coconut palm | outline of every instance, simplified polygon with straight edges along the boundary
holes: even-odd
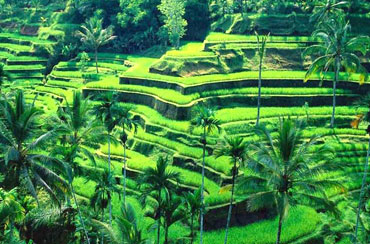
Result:
[[[266,50],[266,46],[267,40],[270,34],[267,35],[267,36],[260,38],[260,37],[257,32],[255,32],[257,40],[257,51],[259,59],[259,71],[258,90],[258,96],[257,109],[258,107],[257,114],[257,120],[256,124],[258,127],[260,118],[261,96],[262,76],[262,66],[263,60]]]
[[[58,195],[63,195],[68,192],[68,183],[56,173],[63,173],[67,166],[55,158],[39,153],[42,149],[52,138],[55,134],[55,129],[45,132],[40,129],[40,122],[42,111],[26,103],[23,92],[20,90],[16,92],[13,103],[9,99],[3,100],[0,104],[0,154],[4,156],[1,160],[4,168],[6,178],[5,182],[9,185],[10,188],[20,185],[24,186],[36,200],[38,204],[38,198],[35,183],[41,187],[51,196],[54,201],[60,205]],[[54,172],[51,168],[58,171]]]
[[[82,30],[77,32],[77,35],[81,38],[81,42],[88,48],[94,51],[95,58],[96,72],[99,73],[98,66],[98,49],[102,46],[106,45],[117,37],[113,35],[113,28],[110,26],[104,30],[102,25],[103,23],[103,19],[98,18],[97,16],[93,16],[83,25],[81,26]]]
[[[318,3],[314,8],[313,12],[314,12],[310,18],[310,22],[315,22],[318,24],[325,20],[329,19],[331,17],[339,16],[345,13],[344,12],[343,7],[348,7],[349,3],[347,1],[327,0],[325,4],[325,2],[318,2]]]
[[[161,243],[160,242],[160,230],[162,213],[163,197],[168,198],[170,193],[173,189],[175,185],[173,184],[179,181],[179,173],[173,171],[168,168],[168,162],[167,158],[160,157],[158,160],[155,168],[150,167],[145,169],[142,175],[140,176],[139,181],[140,188],[144,191],[142,197],[144,197],[147,201],[150,196],[156,200],[157,204],[156,211],[155,215],[157,219],[157,244]]]
[[[370,151],[370,137],[369,138],[368,147],[366,160],[364,168],[364,172],[362,182],[358,207],[357,212],[356,222],[355,233],[355,240],[357,243],[358,239],[358,230],[360,219],[360,215],[362,207],[366,186],[366,180],[368,172],[369,163]],[[370,93],[365,96],[357,101],[356,101],[355,105],[359,107],[364,106],[368,108],[369,110],[366,115],[364,120],[370,123]],[[370,136],[370,125],[369,124],[366,131],[369,136]]]
[[[100,119],[105,126],[107,131],[108,151],[108,172],[110,175],[111,169],[111,141],[116,142],[115,137],[112,137],[111,134],[117,124],[118,124],[119,120],[117,111],[119,111],[118,104],[117,100],[116,100],[113,92],[101,93],[98,100],[102,101],[97,105],[94,108],[97,118]],[[110,226],[112,223],[112,206],[111,199],[108,199],[109,211],[109,220]]]
[[[81,92],[74,92],[72,104],[66,101],[66,108],[59,110],[58,115],[55,122],[61,132],[61,144],[56,148],[54,153],[57,154],[62,155],[63,161],[69,164],[71,168],[67,175],[73,198],[77,208],[80,221],[88,243],[90,243],[87,231],[85,227],[80,208],[76,196],[74,188],[72,183],[75,175],[80,174],[80,168],[77,162],[77,158],[88,158],[91,162],[96,163],[93,154],[89,151],[88,147],[95,147],[104,141],[105,137],[104,129],[101,125],[98,120],[94,119],[93,113],[88,99],[83,99]]]
[[[123,172],[124,177],[123,178],[123,204],[125,205],[126,201],[126,197],[127,171],[127,162],[126,153],[128,136],[126,132],[126,130],[137,132],[138,122],[138,121],[134,119],[133,115],[131,114],[132,106],[124,106],[126,107],[121,107],[118,112],[119,122],[119,123],[122,127],[122,133],[120,137],[120,140],[124,149],[123,159],[124,163]]]
[[[273,136],[270,131],[264,128],[258,130],[261,137],[261,141],[251,144],[248,150],[247,166],[251,171],[251,173],[242,177],[238,184],[238,189],[248,194],[248,206],[250,211],[254,211],[258,209],[276,207],[278,216],[278,224],[276,244],[280,243],[281,230],[284,218],[287,216],[290,206],[298,204],[304,205],[315,206],[323,209],[335,211],[334,203],[328,200],[325,194],[325,189],[332,187],[341,187],[336,179],[325,177],[326,173],[339,168],[338,164],[334,163],[334,153],[332,149],[325,144],[321,146],[317,145],[320,138],[319,136],[313,136],[307,140],[303,140],[302,135],[302,122],[295,122],[289,119],[280,121],[277,133],[277,136]]]
[[[202,205],[201,202],[201,198],[200,189],[199,189],[194,192],[185,192],[183,198],[184,201],[186,206],[187,211],[190,216],[190,232],[191,244],[193,244],[195,235],[194,230],[194,220],[200,213]]]
[[[336,101],[336,86],[339,79],[339,73],[342,68],[345,68],[347,72],[355,72],[360,73],[359,80],[360,84],[362,84],[367,80],[368,76],[366,69],[362,66],[359,58],[356,53],[360,52],[362,55],[366,55],[367,51],[367,47],[370,43],[370,38],[367,36],[360,36],[351,38],[349,35],[350,27],[349,23],[344,22],[343,18],[338,17],[335,19],[331,19],[322,23],[320,28],[313,33],[314,37],[319,39],[323,42],[308,47],[303,53],[303,56],[312,56],[310,55],[318,56],[309,67],[304,78],[304,82],[308,81],[314,73],[320,73],[321,79],[324,79],[327,71],[334,71],[333,88],[333,108],[330,126],[334,127]]]
[[[226,226],[225,236],[224,243],[227,243],[228,232],[231,218],[234,193],[235,184],[236,176],[237,178],[239,164],[245,160],[247,156],[247,145],[242,137],[237,136],[235,137],[226,137],[224,144],[220,148],[216,149],[215,154],[218,157],[222,156],[226,156],[230,158],[233,164],[232,173],[232,177],[231,194],[229,207]]]
[[[200,215],[200,243],[203,244],[203,234],[204,212],[204,188],[205,166],[205,159],[206,153],[207,139],[206,141],[207,134],[215,130],[220,131],[221,127],[220,126],[220,122],[215,117],[215,109],[211,107],[204,104],[201,104],[195,107],[195,115],[191,123],[192,124],[191,129],[194,127],[201,127],[203,132],[202,135],[201,142],[203,146],[202,165],[202,172],[201,195],[201,199],[202,207]]]

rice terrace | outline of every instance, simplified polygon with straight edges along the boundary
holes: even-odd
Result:
[[[0,244],[314,244],[370,244],[370,49],[370,1],[364,0],[0,0]]]

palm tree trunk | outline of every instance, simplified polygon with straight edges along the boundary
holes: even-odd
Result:
[[[75,191],[73,186],[72,183],[70,185],[74,201],[75,201],[76,207],[78,211],[78,213],[80,220],[85,236],[86,239],[88,244],[90,244],[90,239],[89,241],[88,233],[85,226],[82,216],[79,206],[78,202],[76,198]]]
[[[104,223],[104,205],[102,208],[102,223]],[[104,235],[102,231],[101,236],[101,243],[104,244]],[[104,202],[104,197],[103,200]]]
[[[99,73],[98,66],[98,57],[97,48],[95,48],[95,61],[96,69],[96,73]]]
[[[336,100],[336,85],[338,81],[339,77],[340,66],[339,68],[340,62],[338,58],[336,59],[335,70],[335,77],[333,83],[333,108],[331,120],[330,127],[333,128],[334,128],[335,118]]]
[[[234,190],[236,174],[236,160],[235,158],[234,163],[232,179],[232,188],[230,201],[228,213],[227,220],[225,235],[224,244],[227,244],[228,232],[231,218],[232,210],[233,198],[234,194]]]
[[[260,58],[259,68],[259,72],[258,89],[258,101],[257,108],[258,106],[257,115],[257,120],[256,124],[257,126],[259,125],[260,115],[261,98],[261,94],[262,72],[262,58]]]
[[[161,221],[160,223],[161,217],[161,189],[159,190],[158,203],[158,221],[157,225],[158,223],[157,232],[157,244],[160,244],[160,231]]]
[[[108,133],[108,167],[109,177],[111,173],[111,144],[110,133]],[[110,201],[108,201],[109,207],[109,225],[112,226],[112,205],[110,197],[108,200]]]
[[[362,200],[365,192],[365,188],[367,175],[369,162],[370,152],[370,137],[369,140],[367,154],[365,165],[364,173],[362,183],[360,194],[359,204],[358,207],[356,220],[355,235],[355,243],[358,243],[357,239],[358,233],[359,222],[360,218],[360,214],[362,206]]]
[[[205,159],[206,141],[206,127],[204,127],[203,136],[203,149],[202,168],[202,173],[201,192],[201,202],[200,221],[200,244],[203,244],[203,233],[204,215],[204,186],[205,168]]]
[[[168,244],[168,237],[169,227],[166,223],[165,228],[165,239],[164,244]]]
[[[125,206],[126,202],[126,183],[127,185],[126,179],[127,175],[127,171],[126,167],[127,169],[126,154],[126,142],[124,142],[124,180],[123,195],[123,203]]]
[[[282,227],[282,216],[280,213],[279,217],[278,228],[277,237],[276,244],[280,244],[280,240]]]
[[[190,226],[191,230],[191,244],[193,244],[194,240],[194,214],[192,214],[191,218],[191,222]]]

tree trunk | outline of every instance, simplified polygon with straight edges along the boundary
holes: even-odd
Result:
[[[168,244],[168,237],[169,227],[166,223],[165,228],[165,239],[164,244]]]
[[[123,194],[123,203],[125,206],[126,202],[126,183],[127,185],[126,179],[127,175],[127,171],[126,167],[127,169],[126,156],[126,142],[124,142],[124,179]]]
[[[73,186],[72,183],[70,185],[72,193],[76,206],[80,220],[85,236],[86,239],[88,244],[90,244],[90,239],[89,241],[88,233],[85,226],[81,213],[78,202],[77,201],[75,194],[75,191]]]
[[[157,235],[157,244],[160,244],[160,233],[161,221],[160,223],[161,217],[161,189],[159,190],[158,203],[158,220]]]
[[[103,224],[105,219],[104,218],[104,208],[102,205],[102,222]],[[101,236],[101,243],[104,244],[104,234],[102,231]],[[103,201],[104,203],[104,199],[103,197]]]
[[[98,55],[97,51],[98,51],[96,47],[95,52],[95,61],[96,69],[96,73],[99,73],[98,66]]]
[[[191,244],[193,244],[194,240],[194,214],[192,214],[191,218],[191,222],[190,226],[191,230]]]
[[[109,177],[111,173],[111,147],[110,132],[108,135],[108,167]],[[109,207],[109,225],[112,226],[112,207],[111,198],[107,199],[110,201],[108,201]]]
[[[277,237],[276,244],[280,244],[280,240],[282,227],[282,216],[280,213],[279,217],[278,228]]]
[[[203,149],[202,168],[202,173],[201,192],[201,205],[200,224],[200,244],[203,244],[203,235],[204,209],[204,186],[205,168],[205,159],[206,141],[206,129],[204,126],[203,137]]]
[[[262,83],[261,85],[262,81],[262,58],[260,58],[259,68],[259,72],[258,89],[258,101],[257,108],[258,106],[257,115],[257,120],[256,124],[257,126],[259,125],[260,115],[261,98],[261,89]]]
[[[335,62],[335,77],[333,83],[333,108],[331,120],[330,127],[333,128],[334,128],[335,118],[336,100],[336,85],[338,81],[339,77],[340,66],[340,62],[338,58],[337,58]]]
[[[225,234],[224,244],[227,244],[228,232],[230,224],[231,217],[232,213],[232,206],[233,202],[234,190],[236,174],[236,164],[237,160],[235,159],[234,158],[234,163],[232,179],[232,188],[230,201],[228,213]]]
[[[355,235],[355,243],[358,243],[357,237],[358,235],[358,230],[360,218],[360,214],[362,206],[362,202],[365,191],[366,180],[368,171],[369,160],[370,154],[370,137],[369,140],[367,154],[365,165],[364,172],[360,194],[359,203],[358,207],[356,220]]]

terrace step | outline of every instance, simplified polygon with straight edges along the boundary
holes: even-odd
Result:
[[[48,61],[46,60],[11,60],[7,59],[6,63],[8,66],[15,65],[42,65],[46,66]]]

